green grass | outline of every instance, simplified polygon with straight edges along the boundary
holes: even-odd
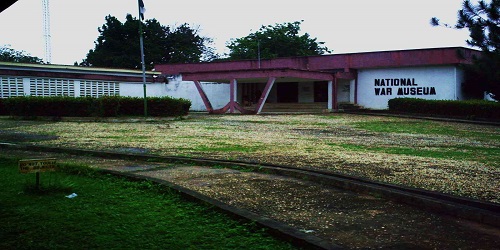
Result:
[[[430,121],[399,121],[392,120],[388,121],[381,121],[359,122],[352,124],[356,128],[375,132],[394,133],[426,134],[427,135],[441,135],[463,137],[485,140],[500,140],[500,133],[495,134],[480,132],[482,131],[475,131],[459,130],[441,123]]]
[[[17,162],[10,159],[0,158],[0,180],[2,187],[0,194],[0,249],[55,249],[59,248],[76,249],[293,249],[290,245],[270,237],[265,231],[250,223],[237,222],[207,206],[183,200],[181,196],[171,190],[150,182],[131,182],[120,178],[103,175],[82,167],[66,167],[64,171],[41,174],[42,190],[37,192],[33,187],[34,174],[20,174],[17,169]],[[77,198],[69,199],[64,196],[74,192],[78,194]]]

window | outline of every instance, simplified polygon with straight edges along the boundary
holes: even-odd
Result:
[[[109,82],[87,81],[81,81],[80,88],[80,96],[89,96],[93,97],[108,96],[115,96],[119,95],[120,91],[119,87],[119,83],[113,82]]]
[[[35,78],[34,78],[30,78],[30,92],[32,96],[74,96],[74,80],[60,79]]]
[[[0,76],[0,98],[5,98],[19,96],[23,96],[24,94],[23,79],[21,78],[9,77],[4,77]]]

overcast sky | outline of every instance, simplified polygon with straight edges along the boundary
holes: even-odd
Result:
[[[462,0],[312,0],[305,1],[265,0],[240,1],[230,0],[190,0],[178,1],[156,0],[144,0],[146,10],[145,19],[156,18],[162,25],[173,26],[187,23],[194,27],[199,27],[201,34],[214,39],[214,45],[219,53],[228,52],[225,46],[230,39],[243,37],[257,30],[263,25],[304,20],[301,30],[322,41],[334,54],[341,53],[460,46],[466,46],[465,41],[468,37],[468,32],[438,27],[432,27],[429,23],[430,18],[435,16],[448,23],[455,24],[457,12],[461,6]],[[105,16],[112,15],[124,22],[127,13],[138,16],[137,0],[50,0],[50,10],[52,51],[52,64],[72,64],[86,58],[87,51],[94,48],[94,42],[99,35],[97,28],[103,25]],[[10,45],[13,49],[26,51],[33,56],[44,58],[44,43],[42,29],[42,0],[17,0],[19,1],[0,14],[0,45]]]

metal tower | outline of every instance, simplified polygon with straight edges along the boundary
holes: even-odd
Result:
[[[50,24],[50,19],[49,4],[49,0],[42,0],[43,21],[43,33],[45,45],[45,62],[49,64],[51,63],[51,45]]]

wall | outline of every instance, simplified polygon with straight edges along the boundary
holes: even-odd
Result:
[[[461,96],[460,91],[457,91],[457,84],[461,83],[456,81],[463,76],[461,74],[457,74],[458,70],[455,66],[435,66],[423,67],[370,69],[358,70],[358,104],[367,108],[376,109],[388,109],[388,100],[400,97],[407,97],[438,100],[455,100]]]
[[[339,79],[337,83],[337,102],[342,103],[350,103],[354,101],[351,98],[351,93],[353,93],[354,92],[352,87],[353,87],[350,80]]]
[[[144,91],[143,84],[141,83],[120,83],[120,96],[141,97],[141,99],[144,95]],[[147,83],[146,86],[146,95],[152,97],[158,97],[165,96],[166,94],[165,88],[166,83]]]
[[[168,80],[168,84],[163,84],[162,89],[157,90],[153,90],[155,95],[161,96],[160,95],[173,97],[176,98],[182,98],[190,100],[192,102],[191,109],[193,111],[206,111],[206,108],[195,85],[193,81],[182,81],[182,76],[178,76]],[[218,109],[224,107],[229,101],[229,84],[202,82],[201,85],[211,103],[213,108]]]
[[[466,99],[465,95],[462,88],[464,80],[464,71],[461,69],[457,67],[456,69],[455,67],[456,81],[456,96],[457,100],[462,100]]]
[[[298,102],[301,103],[310,103],[314,102],[314,82],[299,82],[298,85]]]

